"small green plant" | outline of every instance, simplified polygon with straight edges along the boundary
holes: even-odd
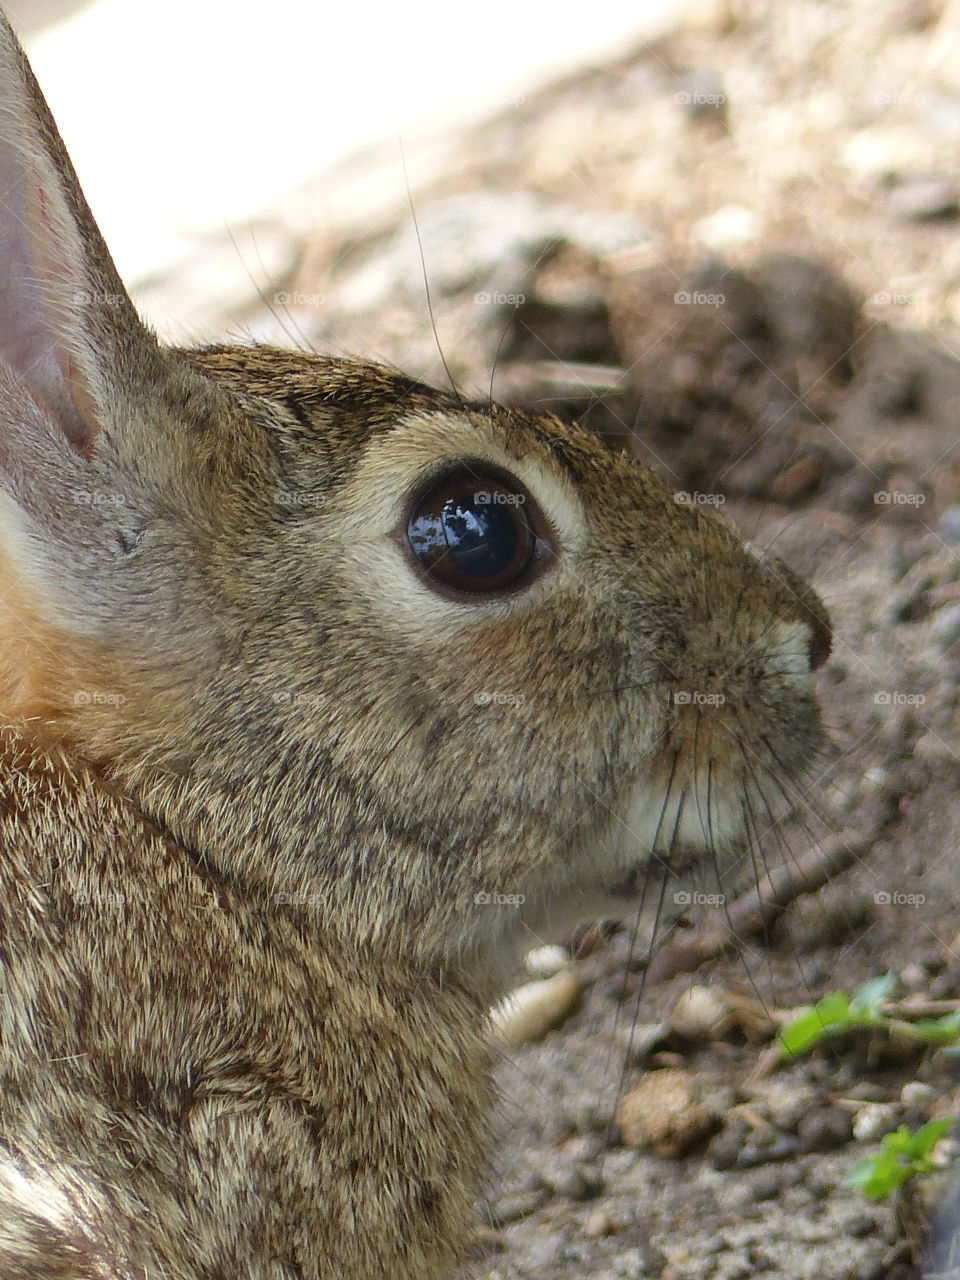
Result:
[[[952,1052],[960,1050],[960,1008],[940,1017],[910,1021],[885,1011],[884,1006],[889,1000],[897,981],[896,974],[888,973],[863,984],[850,994],[840,991],[827,994],[814,1005],[804,1010],[784,1027],[780,1035],[781,1051],[786,1058],[795,1058],[806,1054],[826,1039],[852,1030],[864,1028],[878,1029]]]
[[[845,1179],[847,1185],[860,1188],[866,1197],[875,1201],[883,1200],[892,1192],[898,1190],[913,1177],[933,1171],[936,1167],[933,1158],[933,1151],[938,1141],[947,1134],[953,1123],[952,1119],[946,1118],[930,1122],[912,1133],[902,1124],[895,1132],[887,1134],[876,1152],[858,1162]]]

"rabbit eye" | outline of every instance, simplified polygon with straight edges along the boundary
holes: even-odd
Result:
[[[480,463],[460,466],[432,480],[414,501],[407,521],[406,538],[415,560],[432,585],[458,595],[483,596],[508,593],[527,585],[551,548],[537,534],[544,521],[525,488],[509,474]]]

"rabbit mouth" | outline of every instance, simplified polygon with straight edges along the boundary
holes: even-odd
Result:
[[[746,834],[741,801],[730,788],[720,788],[708,795],[690,780],[673,787],[671,778],[665,784],[649,780],[633,788],[611,831],[614,873],[609,882],[613,895],[630,900],[649,888],[651,881],[667,880],[678,883],[723,873],[742,845]]]
[[[679,885],[688,883],[703,870],[704,862],[703,855],[691,850],[675,850],[671,854],[669,868],[659,858],[638,861],[624,877],[606,889],[608,895],[627,906],[634,906],[645,897],[649,897],[652,883],[657,885],[666,878]]]

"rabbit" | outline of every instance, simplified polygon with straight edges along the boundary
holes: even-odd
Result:
[[[164,350],[138,317],[111,261],[27,61],[3,19],[0,57],[0,1277],[21,1280],[440,1280],[463,1258],[483,1166],[491,1093],[487,1017],[525,940],[634,905],[656,865],[688,878],[707,866],[733,883],[749,871],[748,846],[812,770],[824,738],[813,681],[830,648],[830,619],[813,589],[694,496],[678,501],[661,478],[572,424],[431,389],[398,372],[359,361],[249,345]]]

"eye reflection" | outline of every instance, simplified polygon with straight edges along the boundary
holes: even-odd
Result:
[[[532,525],[533,503],[522,486],[509,475],[478,467],[459,468],[437,479],[415,503],[406,527],[409,546],[428,580],[439,586],[476,595],[488,595],[515,590],[529,574],[538,542]]]

